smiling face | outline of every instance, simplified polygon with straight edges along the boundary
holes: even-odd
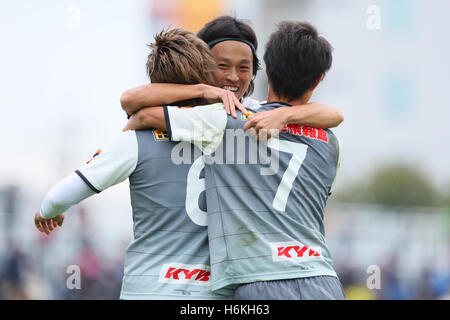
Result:
[[[218,87],[234,92],[238,99],[242,98],[249,86],[252,79],[253,71],[253,54],[251,48],[244,42],[230,40],[221,42],[215,45],[211,50],[217,64],[217,69],[214,74],[216,82]]]

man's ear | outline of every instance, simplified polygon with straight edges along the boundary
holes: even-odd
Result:
[[[324,76],[323,74],[319,76],[315,82],[312,88],[311,89],[312,92],[317,86],[320,82],[321,81],[323,80]]]

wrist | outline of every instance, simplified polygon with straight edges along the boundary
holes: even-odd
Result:
[[[49,218],[48,219],[44,213],[43,215],[43,213],[42,206],[38,213],[39,217],[40,218],[46,220],[50,219]]]
[[[285,125],[293,122],[294,120],[294,113],[292,109],[292,107],[282,107],[281,110],[281,119],[283,124]]]
[[[196,93],[194,98],[201,98],[205,99],[207,86],[204,84],[201,83],[199,84],[194,85],[194,90]]]

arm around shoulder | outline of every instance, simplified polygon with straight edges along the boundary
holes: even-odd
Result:
[[[339,126],[343,121],[344,117],[341,111],[336,107],[321,103],[307,103],[309,104],[295,106],[288,108],[287,123],[295,124],[299,124],[312,127],[319,128],[331,128]]]

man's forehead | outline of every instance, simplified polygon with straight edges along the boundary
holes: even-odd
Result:
[[[248,60],[250,63],[253,59],[253,54],[250,47],[246,44],[241,42],[235,41],[225,41],[215,45],[211,50],[216,59],[226,59],[235,61],[236,60]]]
[[[231,55],[232,56],[221,55],[219,56],[217,56],[216,59],[219,62],[225,62],[229,63],[233,62],[244,63],[250,63],[253,61],[247,58],[243,58]]]

